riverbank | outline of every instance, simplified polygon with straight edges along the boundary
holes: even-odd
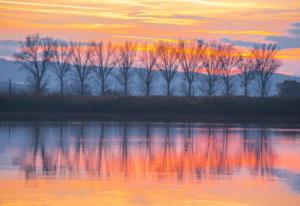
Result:
[[[204,115],[181,114],[176,115],[174,114],[110,114],[98,114],[84,113],[80,114],[62,113],[15,113],[8,112],[4,113],[0,113],[0,122],[13,121],[36,121],[40,122],[44,121],[47,122],[51,121],[72,122],[136,122],[150,122],[189,123],[187,122],[196,123],[221,123],[256,124],[275,124],[279,126],[282,124],[286,125],[290,125],[294,127],[298,124],[297,128],[300,128],[300,116],[296,115],[220,115],[208,114]]]
[[[90,96],[54,96],[56,95],[44,96],[16,95],[0,95],[0,107],[1,119],[32,118],[43,117],[47,119],[58,118],[77,119],[114,119],[118,120],[125,119],[135,119],[138,121],[142,119],[148,119],[152,121],[161,120],[171,121],[186,120],[213,120],[217,119],[221,120],[230,116],[237,120],[250,119],[271,119],[275,121],[283,119],[299,119],[300,115],[300,98],[286,98],[272,97],[268,98],[248,97],[177,97],[173,96],[169,97],[158,96],[144,97],[130,97],[108,96],[104,97]]]

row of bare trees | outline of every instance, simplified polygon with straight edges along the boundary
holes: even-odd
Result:
[[[249,84],[255,79],[259,88],[260,96],[264,97],[267,96],[267,86],[271,77],[280,66],[280,62],[276,56],[278,50],[276,45],[272,44],[267,44],[255,45],[254,48],[243,53],[237,49],[234,45],[220,43],[216,41],[206,42],[198,40],[181,40],[177,43],[161,42],[154,44],[147,44],[139,45],[133,42],[126,42],[122,44],[113,45],[112,43],[94,42],[84,43],[72,42],[68,43],[50,38],[42,38],[38,35],[27,36],[25,41],[21,42],[19,50],[15,55],[15,59],[28,73],[28,81],[36,94],[40,94],[45,91],[46,86],[48,82],[47,75],[48,71],[52,72],[57,78],[60,88],[60,95],[64,94],[67,76],[70,72],[74,78],[74,81],[80,95],[86,94],[89,79],[92,75],[98,78],[100,93],[103,95],[107,93],[111,81],[110,77],[114,77],[122,87],[122,92],[126,97],[130,93],[129,88],[133,74],[137,71],[139,77],[146,96],[151,95],[151,91],[158,74],[163,78],[166,85],[166,95],[172,95],[172,84],[176,76],[179,71],[183,73],[185,82],[187,86],[187,95],[192,97],[194,86],[196,82],[202,82],[201,90],[205,95],[210,96],[216,95],[219,83],[223,84],[223,94],[227,96],[234,95],[234,87],[236,83],[236,76],[239,76],[240,83],[244,90],[244,95],[249,96]],[[112,72],[115,67],[117,72]]]

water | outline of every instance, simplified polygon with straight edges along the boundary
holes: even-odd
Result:
[[[300,125],[234,124],[174,123],[83,122],[0,122],[0,205],[145,205],[264,205],[277,206],[300,205]]]

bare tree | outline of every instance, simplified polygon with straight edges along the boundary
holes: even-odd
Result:
[[[132,67],[134,63],[136,55],[136,49],[137,47],[135,43],[130,42],[126,42],[123,44],[118,46],[115,55],[115,60],[117,63],[119,68],[119,72],[116,76],[117,81],[123,86],[123,93],[126,97],[129,93],[129,87],[130,81],[132,74]]]
[[[107,94],[106,93],[108,85],[108,83],[107,82],[112,70],[116,64],[115,60],[114,59],[115,48],[113,46],[110,42],[105,45],[103,42],[94,42],[92,43],[93,55],[93,64],[94,68],[101,85],[101,95]]]
[[[71,67],[71,53],[69,45],[65,42],[54,41],[52,45],[53,53],[53,65],[50,70],[52,71],[57,78],[59,82],[60,90],[60,94],[63,95],[64,93],[65,78],[68,72],[70,71]]]
[[[15,59],[28,74],[28,78],[29,86],[33,89],[35,94],[40,94],[45,91],[47,83],[46,74],[50,66],[52,57],[53,59],[53,54],[51,45],[53,40],[49,38],[42,38],[38,35],[30,35],[26,37],[25,41],[20,43],[20,47],[18,52],[13,55]]]
[[[257,44],[259,45],[255,45],[251,52],[251,55],[254,60],[254,65],[255,69],[256,79],[258,83],[260,94],[261,97],[265,97],[268,95],[267,88],[270,79],[277,69],[280,67],[281,63],[276,57],[277,51],[278,51],[277,46],[276,44]]]
[[[165,42],[160,42],[157,48],[158,54],[158,59],[157,64],[156,64],[166,82],[167,86],[167,96],[170,96],[172,92],[171,89],[171,84],[177,72],[179,65],[177,48],[173,45],[169,43]]]
[[[151,87],[154,79],[154,75],[155,75],[154,71],[157,61],[158,57],[157,48],[155,45],[150,47],[148,44],[145,44],[143,48],[145,49],[141,52],[140,59],[140,61],[142,65],[142,67],[139,71],[139,76],[142,81],[144,86],[145,86],[146,91],[145,95],[148,96],[150,95]]]
[[[219,79],[220,73],[220,66],[221,62],[220,59],[220,55],[223,49],[223,45],[220,44],[215,41],[213,41],[207,44],[207,51],[204,56],[203,60],[204,80],[204,86],[203,90],[204,92],[207,96],[211,96],[215,95],[216,91],[216,85]]]
[[[233,44],[229,44],[227,45],[223,45],[221,50],[220,53],[220,72],[222,80],[222,82],[224,86],[224,95],[229,96],[233,95],[234,91],[234,72],[236,71],[236,67],[240,57],[237,53],[236,49],[234,48]]]
[[[244,96],[246,96],[246,98],[249,94],[249,88],[248,90],[249,85],[253,80],[255,76],[254,70],[253,59],[250,57],[240,56],[240,60],[239,58],[237,69],[238,67],[239,76],[241,83],[242,88],[243,86],[244,92]]]
[[[83,96],[86,92],[86,88],[87,84],[86,81],[88,80],[89,76],[92,71],[91,61],[92,53],[91,45],[89,42],[87,45],[81,43],[71,42],[70,46],[71,52],[72,62],[75,69],[74,73],[79,83],[79,94]]]
[[[206,49],[205,43],[202,41],[189,41],[191,42],[184,41],[180,41],[179,44],[179,62],[184,72],[184,78],[188,85],[188,96],[192,96],[193,83],[195,82],[197,76],[197,72],[202,65],[201,65],[204,53],[205,53]]]

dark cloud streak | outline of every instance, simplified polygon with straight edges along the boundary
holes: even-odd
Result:
[[[246,41],[236,40],[232,40],[228,38],[225,38],[221,39],[222,42],[229,43],[239,46],[246,47],[252,47],[256,44],[259,44],[256,42]]]
[[[284,49],[293,48],[300,48],[300,22],[295,22],[297,23],[290,24],[294,27],[288,30],[288,31],[290,35],[286,36],[268,36],[264,39],[271,41],[272,41],[278,44],[280,48]]]
[[[265,40],[274,42],[275,43],[279,46],[279,49],[299,48],[300,48],[300,22],[297,22],[290,25],[294,28],[289,29],[288,31],[290,35],[280,36],[267,36],[266,35]],[[234,40],[226,38],[220,40],[226,43],[232,43],[238,46],[247,47],[254,47],[252,46],[259,43],[255,42],[247,41]]]

